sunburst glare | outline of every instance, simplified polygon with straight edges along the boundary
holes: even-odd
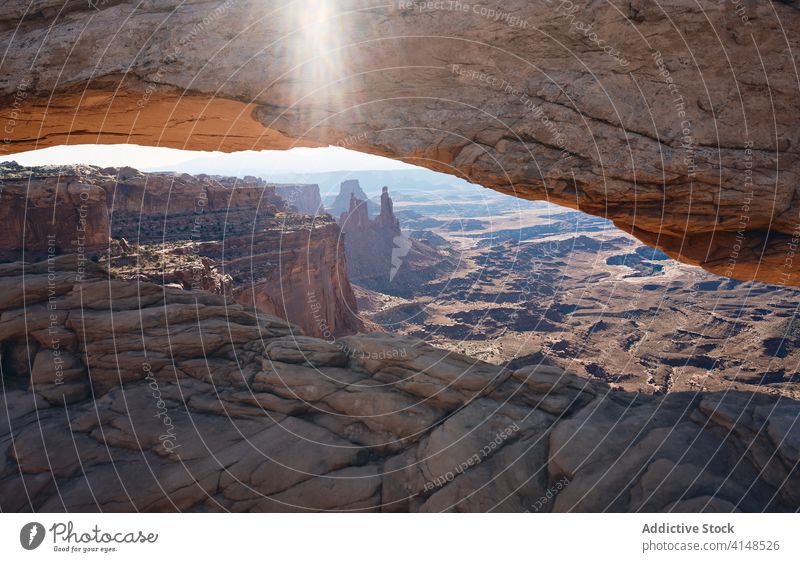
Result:
[[[312,94],[329,98],[332,94],[331,83],[339,78],[342,69],[340,49],[341,45],[338,27],[339,15],[337,11],[337,3],[333,0],[305,0],[299,3],[300,9],[295,11],[297,33],[295,34],[296,40],[292,50],[295,68],[305,90],[301,95]]]

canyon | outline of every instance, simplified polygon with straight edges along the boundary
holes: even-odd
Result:
[[[128,142],[191,149],[232,151],[334,145],[399,159],[455,175],[518,197],[545,200],[611,219],[620,228],[681,261],[731,278],[800,285],[800,261],[795,259],[800,211],[798,176],[797,78],[791,54],[799,49],[798,39],[782,30],[796,28],[800,16],[791,2],[748,3],[746,23],[728,3],[673,0],[663,6],[637,0],[590,6],[580,2],[508,0],[501,9],[513,19],[366,0],[343,0],[324,10],[296,7],[282,11],[257,0],[217,4],[169,1],[156,8],[122,0],[92,6],[48,0],[35,5],[16,0],[7,3],[0,19],[0,44],[15,56],[2,60],[0,118],[6,123],[5,154],[68,143]],[[577,25],[614,44],[615,57],[596,47],[575,29]],[[326,65],[320,52],[337,53]]]
[[[494,201],[479,192],[437,208],[440,195],[419,193],[398,205],[383,187],[379,212],[373,219],[354,193],[339,225],[329,216],[286,212],[288,202],[260,179],[142,172],[130,168],[64,167],[25,168],[6,162],[3,177],[9,194],[23,194],[60,221],[58,252],[49,249],[50,219],[36,223],[42,230],[25,245],[26,260],[0,262],[0,368],[4,398],[0,406],[0,508],[4,511],[171,511],[346,512],[795,511],[799,506],[800,425],[795,423],[798,393],[791,379],[775,392],[756,381],[680,376],[683,358],[730,361],[726,353],[697,355],[699,324],[706,302],[697,298],[693,317],[681,298],[667,297],[661,332],[650,326],[646,333],[666,337],[679,309],[688,315],[672,346],[650,353],[674,368],[673,384],[653,380],[624,335],[640,332],[653,309],[635,299],[625,283],[636,283],[639,299],[665,285],[661,273],[694,291],[663,255],[616,231],[603,233],[607,221],[562,210],[553,217],[551,206],[501,211],[517,199]],[[97,195],[98,237],[96,260],[69,251],[76,202],[58,194],[75,192],[75,184]],[[374,288],[353,285],[352,315],[357,295],[366,312],[349,331],[340,329],[327,283],[348,283],[348,255],[365,267]],[[411,251],[395,264],[398,235],[442,257],[430,276]],[[386,277],[394,265],[405,278],[415,312]],[[791,302],[791,294],[778,294],[774,303],[761,303],[769,289],[753,287],[758,309]],[[300,305],[313,327],[307,334],[286,311]],[[797,352],[780,342],[774,350],[788,369]],[[325,264],[325,256],[338,256],[334,270],[311,269],[310,264]],[[724,334],[720,307],[710,339]],[[628,311],[605,310],[623,301],[639,307]],[[294,302],[278,289],[287,287],[303,298]],[[620,290],[619,298],[602,305],[609,289]],[[767,330],[791,317],[776,315]],[[600,326],[619,316],[627,323]],[[695,365],[718,371],[729,365]],[[588,261],[604,260],[599,272]],[[590,346],[584,361],[579,345]]]
[[[575,376],[556,366],[534,365],[512,370],[432,347],[407,335],[365,334],[325,340],[302,336],[283,320],[210,293],[114,279],[94,263],[78,276],[75,255],[57,256],[38,263],[0,263],[0,334],[4,399],[0,404],[0,507],[4,511],[260,511],[497,511],[501,512],[636,511],[796,511],[799,505],[797,401],[751,392],[676,392],[658,397],[612,389],[605,383]]]
[[[360,328],[354,294],[349,284],[339,228],[328,215],[303,215],[287,211],[287,201],[276,194],[276,187],[254,177],[239,178],[187,174],[143,173],[131,168],[100,168],[89,166],[27,168],[6,162],[0,171],[4,184],[0,218],[7,218],[0,248],[8,259],[21,254],[33,259],[75,252],[85,261],[94,259],[108,266],[121,279],[144,280],[215,292],[294,322],[310,335],[355,333]]]
[[[49,146],[122,143],[214,152],[343,147],[440,172],[455,180],[415,191],[372,175],[365,189],[348,169],[332,198],[313,181],[265,181],[261,171],[240,176],[139,170],[125,166],[0,164],[0,512],[144,511],[231,512],[796,512],[800,509],[800,357],[798,311],[800,222],[797,36],[800,15],[794,2],[744,3],[747,21],[730,2],[513,0],[464,12],[436,3],[348,0],[280,6],[260,1],[77,2],[9,0],[0,16],[0,84],[1,160]]]
[[[410,297],[354,283],[361,317],[374,329],[421,338],[428,344],[515,369],[528,365],[549,364],[620,389],[651,394],[696,390],[765,392],[800,399],[797,305],[800,295],[794,288],[726,279],[680,263],[615,228],[609,221],[543,203],[526,203],[475,187],[463,190],[457,205],[442,196],[446,190],[416,191],[396,201],[395,211],[409,239],[426,241],[452,257],[433,278],[410,277]]]

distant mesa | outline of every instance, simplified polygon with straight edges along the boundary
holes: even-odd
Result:
[[[290,209],[302,214],[309,214],[313,215],[322,214],[326,212],[321,199],[320,192],[318,184],[274,184],[275,192],[277,196],[281,198],[286,202]]]
[[[331,206],[331,214],[335,217],[339,217],[344,213],[350,210],[351,195],[360,201],[365,202],[367,216],[371,218],[378,214],[380,209],[378,205],[367,197],[360,185],[358,179],[352,179],[341,182],[339,193]]]

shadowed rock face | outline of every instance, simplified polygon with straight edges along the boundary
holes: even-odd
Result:
[[[731,3],[683,0],[655,4],[642,0],[595,3],[567,0],[511,0],[464,12],[366,0],[339,0],[334,11],[306,11],[301,2],[287,10],[259,0],[217,3],[168,1],[149,8],[134,2],[101,2],[98,9],[79,3],[7,1],[3,7],[0,42],[12,56],[3,59],[0,87],[7,153],[70,142],[131,142],[193,149],[232,150],[337,144],[468,177],[476,183],[525,198],[544,199],[611,218],[620,227],[681,260],[726,276],[800,285],[800,260],[795,259],[800,213],[798,174],[797,77],[791,54],[798,51],[798,37],[785,31],[800,27],[800,13],[788,2],[748,3],[740,14]]]
[[[350,335],[361,329],[354,296],[348,277],[340,229],[329,215],[308,216],[284,212],[288,204],[274,192],[276,187],[254,177],[245,178],[165,173],[144,173],[132,168],[99,168],[91,166],[22,167],[12,163],[0,166],[4,195],[0,204],[0,260],[34,259],[76,251],[84,261],[99,258],[109,263],[111,271],[119,278],[144,280],[221,293],[299,325],[308,335]]]
[[[376,334],[351,336],[334,342],[308,337],[278,318],[228,303],[219,295],[110,279],[93,263],[77,278],[75,257],[63,256],[39,264],[0,264],[0,344],[4,396],[0,403],[0,510],[7,511],[305,511],[309,510],[384,511],[795,511],[800,505],[800,427],[796,422],[797,402],[759,393],[675,393],[657,398],[619,391],[550,366],[532,366],[512,371],[428,346],[413,338]]]
[[[277,195],[285,200],[290,209],[293,209],[300,213],[307,214],[324,214],[326,211],[322,203],[318,184],[275,184],[274,188]]]
[[[393,210],[393,203],[388,191],[388,187],[384,185],[381,196],[379,213],[372,219],[368,218],[369,200],[361,200],[351,192],[349,209],[340,215],[339,222],[344,236],[349,278],[353,283],[371,290],[393,295],[412,297],[423,283],[439,276],[453,267],[453,259],[449,252],[437,250],[433,245],[420,240],[413,239],[403,233]]]

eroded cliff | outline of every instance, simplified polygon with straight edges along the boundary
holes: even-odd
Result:
[[[349,209],[340,215],[339,220],[344,237],[349,277],[353,283],[369,289],[393,295],[414,297],[418,288],[424,283],[451,271],[455,259],[447,252],[437,250],[433,245],[411,237],[403,232],[393,210],[393,203],[386,186],[382,190],[379,212],[374,219],[369,219],[369,199],[359,200],[353,190],[346,190],[343,183],[339,197],[346,192],[350,193]]]
[[[119,278],[136,279],[223,294],[294,323],[313,336],[354,334],[360,328],[355,298],[349,282],[339,226],[328,215],[308,216],[286,212],[287,203],[275,194],[275,187],[259,179],[164,173],[144,173],[132,168],[104,168],[81,166],[28,168],[6,163],[1,169],[3,190],[0,218],[5,218],[0,246],[0,255],[6,259],[34,259],[76,252],[83,263],[100,260]]]

